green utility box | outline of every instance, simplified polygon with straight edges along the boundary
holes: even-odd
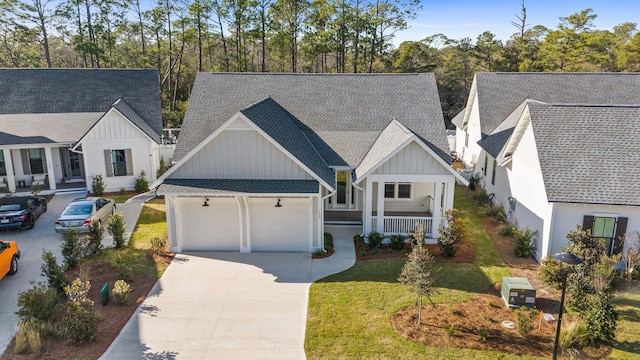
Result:
[[[526,278],[514,277],[503,277],[501,291],[502,297],[508,307],[516,307],[526,306],[531,308],[535,307],[536,296],[536,292],[534,288]]]

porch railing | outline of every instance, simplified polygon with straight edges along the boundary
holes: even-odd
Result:
[[[430,237],[433,237],[433,217],[413,217],[391,216],[385,216],[383,219],[383,233],[386,235],[391,235],[398,234],[408,236],[410,230],[416,229],[416,224],[422,224],[425,231]],[[372,216],[372,229],[377,229],[378,220],[378,216]]]

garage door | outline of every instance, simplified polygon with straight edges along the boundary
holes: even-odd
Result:
[[[179,198],[181,234],[182,248],[184,251],[195,250],[206,250],[239,251],[240,246],[239,233],[239,223],[238,206],[235,198],[209,198],[209,206],[202,206],[204,198]]]
[[[251,245],[251,251],[309,251],[311,225],[310,220],[311,202],[310,198],[281,198],[281,207],[275,207],[277,198],[254,198],[249,200],[250,213]]]

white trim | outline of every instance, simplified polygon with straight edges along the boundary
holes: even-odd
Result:
[[[307,166],[300,161],[271,137],[267,134],[241,112],[238,112],[219,127],[215,131],[202,141],[159,178],[150,185],[151,189],[158,187],[168,176],[172,174],[185,163],[206,146],[216,137],[220,134],[231,124],[236,120],[241,119],[245,121],[279,150],[289,157],[290,159],[304,170],[313,178],[330,190],[334,188],[328,184],[314,172],[310,170]]]
[[[111,108],[100,117],[80,138],[73,147],[72,150],[75,151],[77,147],[92,130],[108,115],[113,111],[117,112],[120,116],[131,124],[135,128],[141,133],[149,140],[156,143],[156,144],[160,144],[160,139],[157,141],[151,137],[125,115],[120,111],[112,105]]]
[[[309,204],[307,205],[309,209],[309,234],[308,247],[308,251],[310,252],[314,250],[313,241],[314,226],[313,217],[314,208],[313,205],[313,200],[311,196],[308,198]],[[323,238],[322,241],[323,243]]]
[[[216,192],[218,193],[196,192],[185,193],[179,192],[164,192],[159,195],[169,196],[190,197],[225,197],[248,196],[260,198],[261,197],[279,197],[283,198],[290,197],[307,197],[316,195],[316,193],[251,193],[229,192]]]
[[[384,182],[378,182],[377,189],[377,210],[376,208],[377,215],[376,215],[378,219],[384,219],[384,205],[385,201],[384,194]],[[384,221],[377,221],[376,226],[376,232],[383,234],[384,228]]]
[[[410,182],[414,183],[427,182],[456,182],[450,175],[416,175],[394,174],[373,174],[368,177],[368,179],[378,182]]]

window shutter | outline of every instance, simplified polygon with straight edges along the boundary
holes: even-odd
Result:
[[[127,176],[134,176],[133,169],[132,153],[131,149],[125,149],[125,154],[126,168]]]
[[[21,156],[23,169],[23,173],[26,175],[31,174],[31,169],[29,160],[28,151],[27,149],[21,149]]]
[[[47,166],[47,162],[45,150],[44,148],[41,148],[41,154],[43,170],[43,173],[48,173]]]
[[[624,243],[625,239],[624,238],[626,231],[627,226],[628,218],[624,217],[619,217],[617,220],[617,224],[615,233],[613,249],[613,254],[620,254],[624,247]]]
[[[595,217],[593,216],[585,215],[583,219],[583,223],[582,228],[584,231],[588,231],[590,235],[591,233],[594,225]]]
[[[107,149],[108,150],[104,150],[105,163],[106,169],[106,176],[108,177],[112,177],[114,176],[114,172],[112,160],[111,151]]]

